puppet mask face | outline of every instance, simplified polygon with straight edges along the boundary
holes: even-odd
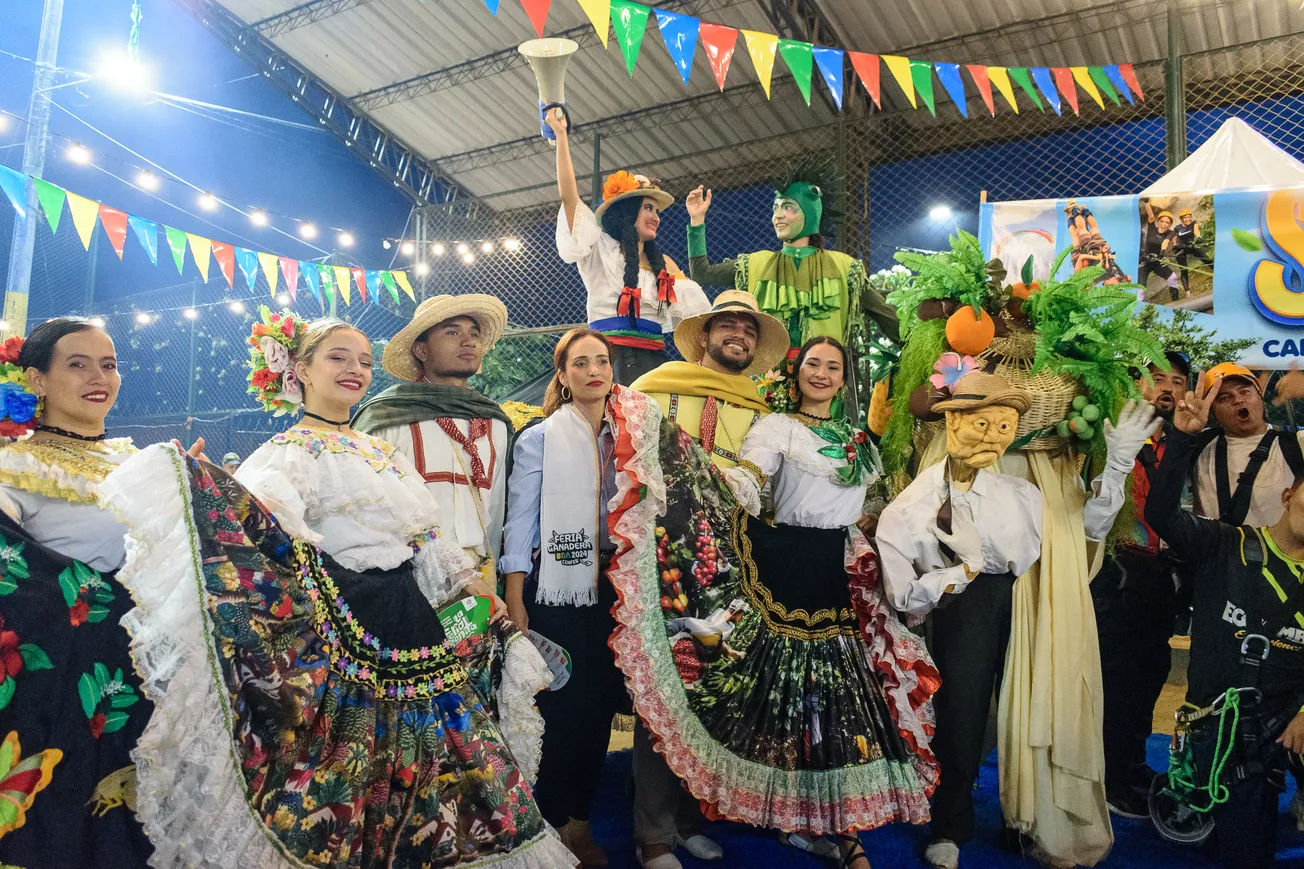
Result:
[[[946,411],[947,449],[950,456],[970,467],[977,469],[987,468],[996,462],[1015,439],[1020,413],[1013,408],[1002,406],[991,406],[969,411]]]

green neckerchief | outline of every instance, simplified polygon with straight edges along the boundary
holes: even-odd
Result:
[[[394,384],[362,405],[352,421],[352,426],[361,431],[373,433],[382,429],[445,417],[464,419],[490,419],[502,421],[508,428],[509,433],[513,431],[512,422],[498,404],[472,388],[412,382],[404,382]]]
[[[805,259],[821,250],[814,245],[799,246],[795,246],[785,242],[782,249],[783,254],[795,260],[799,266]]]

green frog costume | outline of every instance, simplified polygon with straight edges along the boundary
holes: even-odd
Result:
[[[855,318],[854,312],[861,310],[892,340],[898,340],[898,321],[895,309],[869,283],[865,264],[849,255],[822,247],[837,219],[832,195],[826,199],[819,169],[804,167],[793,170],[777,185],[774,204],[776,233],[782,249],[744,253],[712,265],[707,256],[704,222],[687,227],[690,278],[704,286],[731,287],[754,294],[762,311],[778,317],[788,326],[792,347],[799,347],[811,337],[827,335],[847,343]]]

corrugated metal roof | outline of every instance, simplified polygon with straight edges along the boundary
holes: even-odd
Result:
[[[822,0],[821,6],[836,33],[821,40],[868,52],[907,54],[937,60],[1014,65],[1066,65],[1162,59],[1167,50],[1166,4],[1145,0],[970,0],[904,0],[892,4],[861,0]],[[536,35],[519,2],[502,0],[496,18],[480,0],[357,0],[339,12],[275,35],[272,41],[332,87],[353,97],[512,47]],[[486,165],[466,153],[537,135],[535,81],[528,67],[520,65],[370,110],[373,116],[429,159],[453,158],[446,173],[497,210],[524,207],[555,198],[553,151],[533,148],[513,149],[511,160]],[[602,168],[649,165],[665,177],[738,161],[737,146],[830,121],[833,116],[816,81],[811,109],[803,106],[794,81],[777,79],[771,103],[742,92],[693,112],[603,138]],[[573,57],[566,80],[567,100],[576,125],[714,92],[717,88],[703,51],[697,51],[689,85],[684,86],[651,19],[632,78],[614,41],[605,52],[599,43],[584,47]],[[1284,0],[1184,0],[1180,8],[1187,52],[1194,52],[1304,31],[1304,11]],[[732,26],[774,32],[758,0],[681,0],[675,8]],[[226,0],[225,7],[248,23],[258,22],[302,5],[302,0]],[[547,35],[588,23],[577,3],[553,0]],[[740,36],[728,85],[753,83],[757,78]],[[589,139],[577,137],[574,157],[579,175],[590,171]],[[883,85],[889,103],[899,99],[894,85]]]

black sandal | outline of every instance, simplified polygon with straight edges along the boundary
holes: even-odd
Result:
[[[840,850],[840,869],[851,869],[857,860],[863,859],[868,867],[870,862],[861,842],[857,836],[850,836],[838,833],[837,838],[840,843],[852,845],[848,850]]]

